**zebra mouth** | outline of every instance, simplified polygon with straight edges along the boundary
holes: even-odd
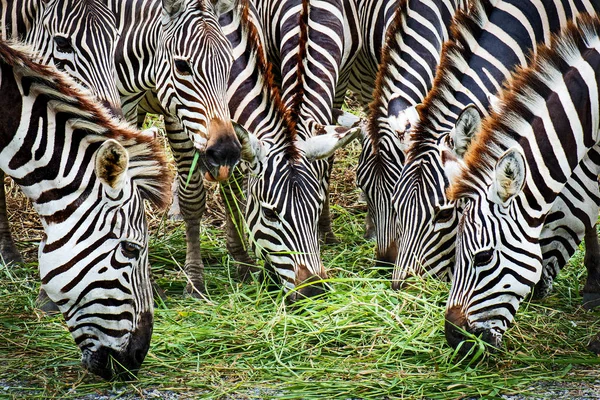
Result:
[[[106,380],[133,380],[137,379],[137,375],[141,362],[138,363],[137,360],[130,362],[113,349],[109,349],[102,346],[99,350],[94,351],[87,349],[82,351],[82,357],[81,361],[84,368],[90,372],[101,377]]]

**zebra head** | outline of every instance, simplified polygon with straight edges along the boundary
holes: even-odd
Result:
[[[320,281],[328,277],[320,258],[320,249],[318,235],[318,222],[325,199],[325,190],[322,184],[323,177],[327,170],[327,165],[321,161],[330,157],[336,149],[346,145],[357,136],[362,128],[348,128],[318,125],[323,134],[304,140],[247,140],[250,136],[246,133],[241,133],[239,137],[244,137],[244,158],[250,161],[247,203],[247,221],[250,232],[250,240],[257,254],[267,262],[280,277],[285,291],[289,292],[287,299],[292,302],[304,297],[309,297],[323,292],[324,288]]]
[[[96,136],[87,143],[90,149],[98,149],[88,158],[90,166],[82,165],[83,170],[93,171],[88,185],[68,195],[72,202],[63,210],[44,215],[51,208],[45,209],[44,199],[39,198],[35,202],[44,222],[46,235],[39,248],[39,268],[43,288],[59,308],[76,343],[82,351],[82,364],[88,371],[108,379],[115,377],[128,379],[135,375],[148,351],[153,328],[153,298],[149,273],[148,252],[148,234],[144,206],[144,198],[162,207],[168,200],[159,186],[169,182],[158,174],[169,175],[158,147],[153,144],[153,139],[139,134],[135,137],[111,139]],[[56,195],[47,192],[40,197]]]
[[[460,209],[447,197],[446,190],[458,173],[463,163],[463,157],[475,133],[479,131],[481,126],[481,117],[475,105],[468,105],[460,114],[453,129],[449,133],[438,134],[432,139],[416,141],[410,150],[408,159],[394,193],[394,207],[397,217],[396,233],[398,247],[391,287],[398,289],[404,280],[411,276],[429,274],[441,276],[451,275],[451,268],[454,258],[456,228]],[[430,129],[421,125],[417,129]]]
[[[540,227],[531,229],[526,222],[526,215],[521,211],[523,187],[527,172],[524,156],[516,149],[509,149],[497,162],[490,179],[480,174],[477,183],[463,193],[451,191],[450,196],[463,203],[463,213],[459,222],[453,283],[447,304],[445,330],[447,341],[452,347],[458,347],[466,338],[463,331],[479,336],[494,347],[500,347],[503,335],[513,320],[520,304],[540,279],[542,270],[542,253],[538,240]],[[460,351],[465,352],[473,345],[467,342],[460,347]]]
[[[406,107],[400,110],[390,105],[399,103],[395,101],[390,103],[389,114],[378,116],[380,111],[372,109],[367,125],[367,133],[364,138],[357,168],[357,185],[362,191],[367,204],[368,211],[374,225],[377,248],[376,254],[377,266],[390,268],[396,259],[398,246],[396,238],[397,232],[395,211],[393,205],[393,193],[400,178],[412,129],[418,120],[418,114],[415,107]],[[372,107],[376,107],[381,100],[377,100]]]
[[[94,95],[110,110],[113,115],[121,115],[120,99],[116,83],[115,54],[115,45],[117,38],[116,22],[114,13],[107,7],[106,0],[45,0],[31,29],[27,35],[26,41],[34,47],[39,52],[42,63],[55,65],[59,69],[65,71],[79,83],[91,90]]]
[[[200,153],[206,179],[221,181],[227,179],[231,175],[233,168],[240,160],[241,146],[231,124],[227,93],[230,71],[233,61],[231,44],[224,35],[219,24],[218,16],[234,7],[234,0],[162,0],[163,8],[161,38],[157,56],[157,83],[158,97],[164,109],[171,115],[177,118],[183,129]]]

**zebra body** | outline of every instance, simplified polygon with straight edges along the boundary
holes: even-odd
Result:
[[[218,17],[232,8],[236,2],[232,0],[161,0],[109,0],[109,7],[116,15],[120,36],[116,48],[116,68],[124,113],[128,121],[141,123],[147,111],[164,115],[166,132],[177,166],[177,199],[181,215],[185,222],[187,247],[185,269],[189,279],[185,292],[197,297],[204,290],[203,269],[200,248],[200,218],[204,212],[206,195],[202,180],[222,181],[228,178],[239,161],[241,146],[231,124],[227,95],[227,88],[232,61],[232,50],[219,25]],[[199,152],[199,167],[189,176],[194,157]]]
[[[367,126],[367,134],[364,139],[357,169],[357,184],[365,195],[369,214],[375,224],[375,235],[377,242],[377,258],[379,262],[394,263],[397,253],[395,219],[393,201],[393,194],[400,177],[405,159],[405,155],[410,123],[414,122],[415,106],[422,102],[433,83],[436,69],[439,63],[443,44],[449,37],[449,27],[457,11],[466,7],[466,2],[451,0],[410,0],[401,3],[396,11],[388,32],[382,56],[381,68],[377,77],[375,100],[371,103]]]
[[[159,206],[165,206],[168,196],[163,187],[169,184],[169,173],[161,149],[153,143],[153,136],[141,134],[113,121],[105,110],[97,106],[95,98],[77,88],[76,83],[54,69],[32,62],[32,54],[10,48],[3,41],[0,45],[1,78],[0,168],[15,180],[32,203],[42,222],[46,234],[39,247],[39,269],[43,288],[61,310],[75,341],[82,351],[82,363],[90,371],[106,378],[122,371],[120,367],[112,367],[111,356],[124,367],[135,372],[143,361],[149,346],[153,321],[153,301],[149,278],[148,251],[148,236],[143,200],[147,199]]]
[[[454,250],[458,208],[447,198],[446,188],[455,176],[462,162],[462,158],[474,134],[478,131],[482,114],[487,115],[491,96],[497,91],[514,67],[525,65],[528,53],[539,42],[548,42],[552,32],[556,32],[566,25],[570,18],[582,12],[600,9],[598,0],[577,2],[574,9],[571,1],[540,2],[536,1],[486,1],[474,3],[469,16],[463,15],[455,26],[454,41],[446,46],[434,85],[419,113],[419,123],[411,136],[412,142],[400,180],[393,193],[397,235],[393,250],[397,253],[392,285],[397,288],[408,276],[426,273],[437,275],[449,274],[454,261]],[[557,203],[556,218],[549,223],[544,234],[548,248],[566,246],[561,252],[572,253],[584,232],[567,233],[562,244],[553,240],[565,220],[573,216],[559,211],[571,208]],[[548,257],[548,271],[555,271],[557,264]],[[547,292],[550,288],[546,285],[539,292]],[[546,283],[552,282],[549,274]],[[589,181],[590,177],[581,177]]]
[[[456,326],[478,335],[493,346],[500,347],[503,334],[512,322],[522,300],[542,276],[543,259],[540,238],[545,220],[568,182],[578,179],[574,171],[592,152],[596,175],[600,164],[598,157],[600,109],[600,85],[597,73],[600,69],[600,22],[596,16],[578,18],[577,25],[571,24],[553,39],[549,47],[539,46],[536,57],[527,68],[517,69],[503,94],[500,108],[484,121],[483,128],[465,157],[465,165],[458,180],[450,187],[450,197],[464,204],[458,230],[455,273],[446,313],[446,337],[451,346],[457,346],[464,338]],[[598,194],[579,193],[589,202],[598,202]],[[599,211],[597,206],[589,219],[595,222]]]
[[[301,139],[296,129],[296,121],[290,110],[286,108],[277,88],[261,42],[260,23],[257,19],[248,0],[242,0],[235,11],[222,17],[221,22],[234,51],[235,57],[229,87],[231,117],[241,125],[238,129],[245,136],[243,153],[248,162],[248,172],[246,220],[250,234],[250,240],[257,254],[262,257],[280,278],[284,289],[290,292],[288,298],[291,302],[302,296],[309,296],[322,291],[322,284],[303,286],[328,277],[320,259],[317,225],[323,202],[324,194],[321,184],[323,172],[319,160],[330,156],[334,150],[350,141],[359,131],[339,128],[320,127],[324,134],[318,138]]]

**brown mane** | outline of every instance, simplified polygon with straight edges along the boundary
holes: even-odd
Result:
[[[127,149],[130,157],[130,165],[129,169],[131,178],[136,180],[140,189],[145,197],[158,207],[165,207],[170,200],[170,181],[172,180],[162,146],[147,135],[140,135],[138,130],[133,129],[127,124],[114,119],[110,116],[109,112],[100,106],[91,93],[77,85],[70,77],[54,68],[34,62],[35,54],[29,47],[17,42],[8,42],[0,41],[0,60],[12,67],[14,72],[31,83],[30,90],[43,95],[53,101],[52,106],[56,111],[65,112],[73,122],[74,132],[83,135],[96,135],[111,139],[115,139]],[[149,161],[153,161],[153,167],[145,167]]]
[[[392,63],[392,54],[400,52],[400,49],[404,43],[395,40],[396,35],[401,27],[407,15],[408,9],[408,0],[401,0],[395,12],[394,17],[387,30],[375,84],[375,88],[373,94],[373,100],[369,105],[369,114],[367,122],[367,131],[372,143],[373,152],[377,157],[379,154],[379,146],[382,135],[378,125],[379,121],[387,118],[387,107],[389,99],[385,96],[386,90],[390,91],[387,78]]]
[[[248,44],[253,52],[256,54],[256,66],[258,70],[263,76],[266,94],[266,100],[268,104],[272,104],[284,122],[285,142],[287,144],[285,152],[289,160],[297,161],[301,154],[295,145],[296,137],[296,120],[293,115],[293,111],[286,108],[283,102],[278,88],[275,82],[274,75],[271,68],[271,64],[266,59],[264,50],[262,46],[261,37],[255,25],[251,23],[250,12],[250,0],[241,0],[240,5],[242,8],[240,15],[242,28],[247,32],[249,37]]]
[[[465,155],[465,166],[460,176],[448,190],[448,195],[450,199],[454,200],[475,195],[484,178],[492,176],[497,161],[508,148],[512,147],[520,138],[514,126],[518,116],[532,115],[526,103],[533,93],[543,93],[548,92],[547,80],[548,72],[558,73],[562,76],[571,69],[566,59],[580,58],[587,49],[587,45],[593,38],[597,41],[600,36],[600,19],[587,16],[580,16],[577,21],[579,28],[571,21],[560,34],[553,34],[550,47],[543,44],[538,45],[536,57],[525,67],[520,67],[515,70],[507,82],[506,87],[500,94],[501,104],[500,108],[497,112],[493,112],[483,121],[482,132],[476,135],[476,138]]]
[[[436,119],[436,115],[447,102],[448,97],[453,96],[454,92],[451,82],[456,70],[460,70],[458,63],[463,63],[471,56],[472,52],[468,43],[468,37],[479,38],[483,32],[483,28],[488,21],[486,10],[492,6],[488,0],[474,0],[467,11],[458,11],[450,28],[450,40],[446,41],[443,46],[440,61],[432,87],[423,102],[422,106],[418,108],[420,120],[412,134],[412,144],[408,151],[407,160],[413,159],[427,149],[436,138],[435,134],[437,130],[432,121]]]

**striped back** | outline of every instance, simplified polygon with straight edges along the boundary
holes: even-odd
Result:
[[[104,0],[50,0],[46,1],[26,0],[15,0],[10,2],[3,0],[0,4],[2,39],[21,38],[39,52],[39,62],[53,65],[66,72],[92,91],[114,114],[120,114],[120,101],[115,78],[115,45],[117,34],[115,16],[108,8]]]
[[[393,202],[393,194],[400,177],[405,159],[405,150],[403,136],[409,135],[410,113],[415,113],[414,107],[423,100],[433,84],[436,69],[439,62],[444,41],[448,39],[450,25],[457,10],[465,6],[464,1],[444,0],[407,0],[400,3],[389,28],[381,59],[381,68],[377,76],[375,98],[371,104],[367,127],[367,134],[363,141],[363,145],[357,169],[357,183],[365,195],[370,215],[374,222],[377,245],[377,259],[379,263],[394,263],[397,252],[397,244],[395,240],[397,233]]]
[[[32,62],[29,54],[0,43],[1,81],[0,168],[15,180],[32,203],[41,219],[46,234],[39,248],[39,269],[43,288],[63,314],[73,338],[82,351],[82,363],[90,371],[107,378],[126,369],[133,371],[138,369],[148,350],[153,324],[153,302],[148,263],[148,235],[143,200],[147,199],[157,206],[163,206],[168,202],[169,173],[161,148],[155,143],[153,135],[144,135],[112,120],[103,108],[99,108],[91,94],[81,91],[72,80],[55,70]]]
[[[549,43],[551,33],[562,29],[571,17],[587,10],[600,9],[600,2],[596,0],[577,2],[574,9],[570,0],[540,1],[484,1],[475,2],[469,15],[463,14],[453,29],[454,40],[446,45],[433,87],[419,111],[420,122],[410,138],[413,142],[408,152],[407,161],[394,195],[394,207],[398,217],[397,250],[396,266],[393,276],[393,284],[396,288],[409,276],[422,273],[441,274],[450,273],[454,260],[455,235],[458,209],[446,196],[446,189],[454,177],[472,137],[479,129],[481,116],[487,114],[491,96],[497,91],[514,67],[526,65],[528,54],[538,42]]]
[[[446,313],[446,338],[455,347],[465,339],[456,326],[479,336],[498,348],[504,333],[513,320],[521,302],[540,278],[542,270],[542,254],[539,238],[546,218],[566,184],[575,178],[572,174],[592,149],[598,150],[600,122],[600,81],[597,73],[600,69],[600,20],[595,17],[578,19],[579,29],[572,23],[558,36],[553,39],[549,48],[544,46],[538,48],[536,57],[527,68],[520,68],[514,74],[502,96],[500,108],[484,121],[483,128],[465,157],[465,166],[458,180],[450,187],[449,198],[463,203],[463,213],[458,226],[455,273]],[[600,160],[595,160],[595,173],[600,172]],[[597,220],[597,206],[590,217]],[[587,196],[585,191],[577,195]]]

